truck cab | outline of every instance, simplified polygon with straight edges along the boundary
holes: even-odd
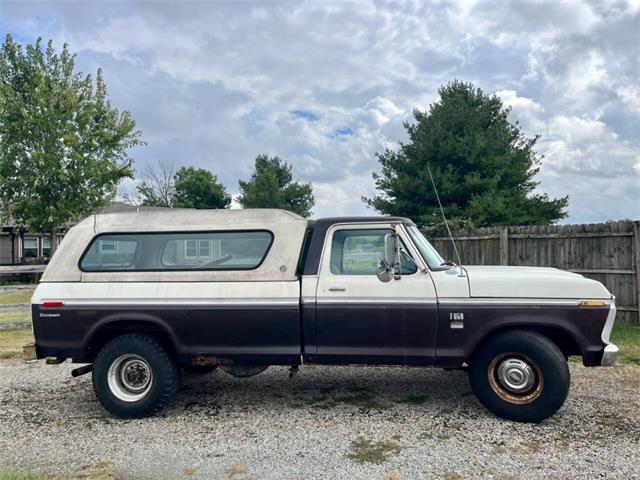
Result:
[[[543,268],[460,266],[442,259],[412,220],[400,217],[343,217],[308,220],[283,210],[178,210],[166,212],[145,212],[94,215],[72,228],[51,260],[31,301],[37,357],[85,364],[75,374],[92,372],[94,390],[105,408],[116,416],[137,417],[152,414],[164,407],[176,390],[180,370],[205,373],[218,369],[241,378],[259,373],[270,365],[343,364],[413,366],[468,370],[473,390],[487,408],[501,417],[522,421],[540,421],[561,408],[569,388],[568,356],[581,355],[585,366],[612,365],[618,349],[608,341],[615,317],[615,299],[600,283],[566,271]]]

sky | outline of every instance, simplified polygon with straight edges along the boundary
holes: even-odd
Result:
[[[408,139],[402,122],[412,121],[412,109],[426,110],[437,98],[438,87],[454,79],[466,81],[500,97],[528,136],[540,135],[536,152],[544,156],[537,190],[555,197],[570,195],[567,223],[583,223],[640,217],[640,1],[432,2],[195,2],[14,2],[3,0],[0,6],[0,35],[12,34],[17,42],[28,43],[40,36],[60,47],[66,41],[77,55],[77,69],[88,74],[102,67],[112,105],[131,112],[147,145],[130,150],[139,178],[147,165],[156,165],[160,160],[212,170],[232,194],[238,195],[238,180],[250,177],[256,154],[277,155],[292,165],[295,178],[313,184],[316,200],[313,217],[372,213],[360,198],[376,194],[371,172],[380,170],[375,154]],[[124,192],[133,189],[133,181],[122,186]]]

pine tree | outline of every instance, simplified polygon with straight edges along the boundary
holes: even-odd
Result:
[[[526,138],[519,125],[508,121],[509,110],[504,108],[501,99],[495,95],[489,96],[471,84],[455,81],[439,88],[440,99],[430,106],[428,111],[414,111],[415,124],[405,124],[409,137],[409,143],[401,143],[397,151],[388,150],[377,155],[383,171],[372,175],[380,195],[362,200],[383,214],[407,216],[426,226],[437,226],[441,224],[441,216],[429,173],[430,168],[446,214],[454,226],[475,226],[548,224],[565,217],[569,198],[550,199],[548,195],[533,192],[538,184],[534,179],[540,168],[541,158],[536,155],[534,148],[539,137]]]

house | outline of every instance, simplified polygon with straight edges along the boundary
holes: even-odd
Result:
[[[11,223],[13,222],[3,222],[0,234],[0,265],[12,265],[30,263],[45,263],[50,255],[50,238],[48,233],[34,232],[30,232],[25,228]],[[100,213],[113,213],[133,211],[158,210],[163,210],[168,207],[140,206],[136,206],[121,202],[111,202],[108,206],[101,210]],[[64,236],[65,226],[56,238],[58,246]]]

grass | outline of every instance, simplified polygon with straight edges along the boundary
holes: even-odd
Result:
[[[611,335],[611,341],[619,347],[620,351],[617,362],[620,363],[640,365],[640,326],[627,326],[615,325]]]
[[[4,330],[0,331],[0,359],[21,358],[22,356],[22,347],[24,344],[34,341],[31,329],[22,329],[20,330]],[[0,475],[0,480],[7,480]]]
[[[401,449],[400,445],[396,441],[390,440],[386,440],[377,442],[373,442],[363,437],[360,437],[351,443],[351,449],[347,456],[350,459],[360,464],[371,463],[379,465],[387,461],[390,456],[400,453]]]
[[[99,462],[94,468],[87,472],[84,472],[76,476],[56,476],[52,475],[29,472],[6,471],[0,470],[0,480],[81,480],[115,480],[115,478],[110,472],[111,462]]]
[[[0,480],[53,480],[57,478],[52,476],[33,473],[6,472],[0,471]]]
[[[0,310],[0,324],[4,323],[25,322],[30,322],[31,318],[31,311],[9,311],[5,312]]]
[[[35,286],[35,283],[31,282],[27,282],[16,280],[4,280],[0,281],[0,286],[17,286],[30,285]]]
[[[28,304],[29,304],[32,296],[34,292],[28,291],[24,292],[13,292],[0,294],[0,305]]]

